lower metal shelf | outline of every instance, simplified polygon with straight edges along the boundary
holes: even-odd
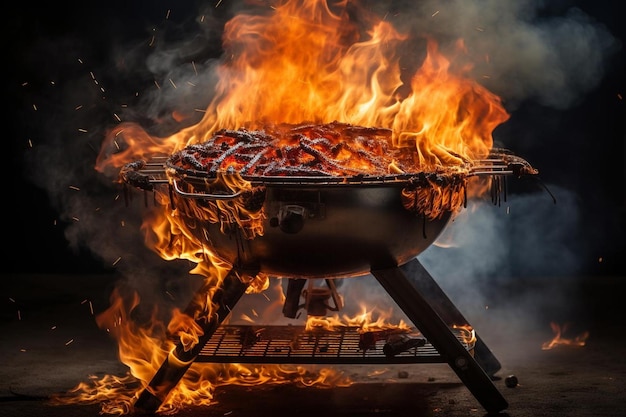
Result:
[[[323,364],[388,364],[421,363],[442,363],[446,361],[433,346],[424,339],[418,345],[390,356],[385,348],[386,343],[402,334],[421,339],[420,335],[397,329],[389,330],[380,330],[364,332],[361,328],[348,326],[329,329],[306,330],[304,326],[270,326],[224,325],[219,327],[197,357],[196,362],[226,363]],[[474,344],[471,331],[460,328],[449,328],[469,352],[473,354]]]

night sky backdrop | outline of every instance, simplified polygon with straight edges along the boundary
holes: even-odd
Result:
[[[154,1],[115,1],[84,2],[42,10],[20,4],[16,13],[5,16],[5,71],[5,110],[9,127],[3,138],[9,143],[3,205],[5,225],[4,269],[8,272],[41,273],[84,273],[113,271],[115,260],[132,261],[128,248],[138,249],[134,256],[151,258],[150,251],[142,252],[136,210],[123,207],[119,188],[92,170],[105,130],[119,122],[118,118],[134,120],[164,132],[178,128],[170,113],[178,106],[190,108],[203,106],[202,96],[185,97],[181,88],[169,95],[165,89],[168,78],[178,75],[175,67],[194,62],[207,67],[220,56],[219,32],[223,23],[232,13],[231,2],[194,2]],[[624,275],[626,271],[626,71],[624,22],[617,3],[606,0],[517,1],[523,28],[538,27],[538,42],[548,45],[545,61],[561,63],[564,68],[537,65],[527,71],[519,64],[509,67],[489,86],[503,98],[512,118],[496,130],[494,139],[538,167],[541,179],[557,198],[556,206],[538,184],[513,184],[510,192],[521,194],[519,206],[511,196],[511,220],[495,234],[483,233],[475,240],[488,239],[494,247],[508,247],[495,267],[482,270],[482,274],[496,274],[507,264],[506,275]],[[510,48],[500,53],[527,63],[525,44]],[[440,4],[474,4],[485,9],[486,17],[494,1],[451,2]],[[494,25],[512,18],[500,10],[503,21],[495,14],[485,21]],[[532,76],[553,74],[553,78],[529,85]],[[491,255],[493,247],[483,242],[477,247]],[[407,2],[387,2],[400,11]],[[126,228],[119,228],[120,217],[125,219]],[[197,23],[199,15],[207,16],[201,25]],[[460,253],[461,260],[476,257]],[[505,39],[493,44],[504,48]],[[481,16],[458,12],[460,16]],[[208,77],[200,82],[211,85]],[[567,26],[570,18],[577,24]],[[480,216],[473,223],[480,225]]]

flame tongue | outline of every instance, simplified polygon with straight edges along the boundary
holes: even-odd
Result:
[[[331,9],[325,0],[284,0],[266,13],[255,15],[243,13],[236,16],[224,26],[224,60],[217,68],[218,82],[214,91],[206,94],[213,97],[201,121],[166,138],[154,138],[133,124],[119,125],[108,137],[115,146],[103,149],[96,168],[103,170],[110,164],[119,168],[129,161],[157,153],[171,154],[189,144],[206,142],[219,129],[257,129],[269,124],[288,123],[295,124],[307,122],[321,124],[336,121],[356,125],[391,129],[394,146],[413,148],[422,170],[432,170],[436,167],[462,164],[463,159],[484,158],[492,148],[492,131],[509,117],[498,97],[467,77],[470,65],[457,65],[439,52],[437,42],[427,39],[426,55],[419,69],[401,67],[398,51],[402,48],[413,48],[416,40],[398,32],[390,23],[363,11],[359,12],[359,23],[353,21],[349,11],[355,5],[348,1],[340,2]],[[456,46],[458,57],[462,57],[465,50],[463,42],[459,41]],[[130,145],[121,153],[118,145],[121,139]]]

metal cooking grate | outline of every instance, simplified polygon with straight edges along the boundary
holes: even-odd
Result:
[[[438,363],[447,362],[427,340],[423,346],[415,347],[390,357],[384,355],[383,348],[387,340],[385,337],[377,337],[375,332],[370,334],[375,337],[365,344],[359,327],[342,327],[332,330],[321,330],[305,331],[304,326],[269,326],[261,327],[229,325],[224,325],[219,327],[201,351],[196,361],[201,362],[228,363],[250,363],[349,364]],[[465,329],[452,328],[451,330],[467,350],[473,354],[474,342],[469,342],[471,334]]]

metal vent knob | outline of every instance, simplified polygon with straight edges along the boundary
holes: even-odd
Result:
[[[291,234],[295,234],[302,230],[304,223],[306,211],[304,207],[293,205],[289,205],[281,208],[281,212],[279,216],[279,227],[283,232]]]

